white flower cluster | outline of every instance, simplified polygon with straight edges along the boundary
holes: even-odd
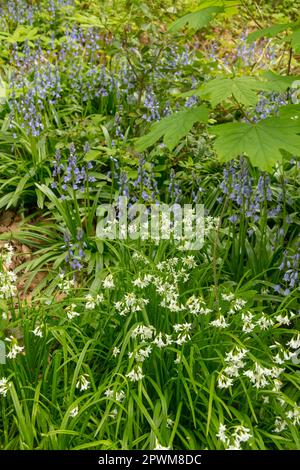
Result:
[[[74,279],[67,279],[63,273],[60,273],[59,276],[60,282],[59,280],[58,286],[61,291],[66,294],[69,294],[71,290],[75,287],[75,283]]]
[[[159,305],[166,308],[172,312],[178,312],[184,310],[184,305],[179,302],[179,295],[178,288],[177,284],[173,284],[166,282],[165,283],[161,282],[156,282],[156,289],[157,293],[163,297]]]
[[[126,374],[126,376],[130,381],[135,382],[142,380],[144,377],[143,370],[142,372],[142,367],[138,365],[139,366],[135,366],[130,372]]]
[[[281,343],[275,342],[275,344],[271,346],[271,349],[277,348],[279,351],[274,357],[273,355],[273,360],[275,364],[281,365],[288,361],[292,360],[297,357],[297,351],[290,351],[289,349],[285,349],[283,345]],[[289,344],[293,344],[293,338],[291,341],[286,344],[289,346],[291,345]]]
[[[33,331],[32,329],[32,333],[37,337],[38,337],[42,338],[43,336],[43,332],[42,330],[43,326],[41,325],[37,325]]]
[[[161,262],[157,263],[157,268],[163,277],[170,282],[175,283],[179,281],[186,282],[189,278],[189,274],[186,269],[192,269],[196,264],[193,257],[191,255],[188,262],[187,257],[183,258],[182,262],[183,266],[181,266],[181,260],[177,257],[173,257]]]
[[[292,338],[287,344],[290,348],[295,350],[296,349],[300,348],[300,334],[298,334],[298,335]]]
[[[233,385],[233,378],[237,378],[241,369],[245,367],[245,363],[243,360],[248,352],[249,351],[245,349],[237,348],[231,351],[225,355],[225,362],[226,366],[223,371],[220,375],[218,379],[218,384],[219,388],[227,388]]]
[[[80,316],[80,313],[76,311],[77,305],[72,303],[73,304],[71,304],[65,308],[65,312],[67,313],[67,317],[70,321],[71,320],[76,317]]]
[[[14,359],[20,354],[24,352],[24,346],[20,346],[18,345],[18,341],[15,337],[12,336],[5,338],[5,340],[10,343],[10,349],[8,353],[7,352],[7,357],[10,359]]]
[[[220,424],[218,433],[216,435],[219,439],[224,445],[227,450],[241,450],[241,444],[248,441],[252,436],[250,433],[250,429],[242,425],[235,426],[233,430],[231,428],[227,430],[227,426],[224,424]]]
[[[239,311],[243,309],[247,303],[244,299],[238,298],[232,302],[231,307],[229,311],[229,313],[234,313]]]
[[[138,252],[134,252],[132,256],[132,259],[138,262],[140,261],[143,262],[144,265],[148,265],[149,263],[148,259],[145,256]]]
[[[1,252],[1,256],[3,265],[6,271],[10,266],[11,266],[14,253],[14,249],[12,245],[8,243],[7,242],[4,246],[4,252]]]
[[[172,341],[172,336],[167,334],[163,334],[161,331],[155,338],[153,341],[153,344],[157,346],[160,349],[164,348],[172,344],[173,340]]]
[[[114,305],[120,316],[124,316],[130,313],[141,311],[144,307],[145,305],[149,303],[149,299],[142,298],[138,298],[134,292],[130,293],[127,293],[121,301],[117,301]]]
[[[296,315],[292,312],[289,312],[289,316],[288,314],[284,315],[284,316],[280,314],[276,316],[275,317],[276,322],[280,325],[279,326],[285,325],[290,326],[292,320],[295,316]]]
[[[142,289],[146,287],[150,284],[153,279],[154,276],[150,274],[146,274],[143,278],[140,277],[134,280],[133,283],[134,286]]]
[[[108,274],[104,280],[102,282],[103,287],[106,289],[113,289],[115,286],[114,279],[112,274]]]
[[[125,397],[125,392],[122,390],[118,391],[120,392],[115,391],[112,389],[107,389],[104,393],[104,394],[107,399],[111,399],[121,403],[124,401]]]
[[[194,295],[190,296],[187,301],[185,306],[188,311],[195,315],[206,315],[212,312],[212,309],[208,308],[206,305],[205,301],[201,297],[197,297]]]
[[[285,418],[284,420],[281,416],[277,416],[275,419],[274,427],[273,431],[277,433],[280,433],[286,429],[288,425],[288,422],[290,422],[295,426],[299,426],[300,424],[300,406],[298,406],[295,402],[293,409],[290,410],[285,413]]]
[[[149,345],[147,347],[143,348],[142,347],[137,350],[138,351],[132,352],[133,351],[128,352],[128,356],[129,358],[133,358],[136,362],[144,362],[146,358],[148,358],[150,355],[152,351],[152,347]]]
[[[76,384],[76,388],[80,390],[81,391],[87,390],[90,387],[90,383],[88,374],[83,374],[79,376],[77,381]]]
[[[219,315],[219,317],[217,319],[210,322],[210,325],[213,326],[217,328],[223,329],[228,327],[229,325],[226,320],[224,316],[223,315]]]
[[[132,331],[131,336],[132,338],[136,338],[138,337],[142,340],[147,340],[152,339],[156,332],[155,328],[151,325],[150,326],[142,325],[143,324],[139,325]]]
[[[88,294],[85,296],[86,304],[85,302],[85,307],[87,310],[91,310],[95,309],[95,307],[100,305],[100,303],[102,303],[104,299],[104,295],[102,293],[100,294],[95,295],[97,296],[90,295],[92,294]]]
[[[4,272],[0,272],[0,299],[8,299],[15,296],[17,291],[17,289],[15,284],[17,279],[17,277],[13,271],[2,271]]]
[[[263,388],[270,384],[271,379],[272,379],[277,379],[284,370],[283,368],[274,367],[270,368],[266,368],[255,362],[254,364],[254,368],[250,370],[244,371],[244,375],[249,378],[250,382],[252,383],[254,387],[258,389]],[[278,387],[278,382],[275,382],[275,388],[277,390],[276,384]],[[273,380],[273,385],[275,381]]]
[[[0,395],[5,396],[6,396],[9,388],[9,384],[8,380],[4,377],[3,376],[0,380]]]

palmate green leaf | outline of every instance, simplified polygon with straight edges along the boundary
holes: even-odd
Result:
[[[202,96],[204,99],[206,96],[213,106],[214,107],[223,101],[233,96],[237,102],[246,106],[255,106],[258,100],[258,91],[269,90],[269,85],[253,77],[239,77],[227,78],[219,77],[212,80],[205,84],[193,94]]]
[[[284,106],[280,107],[279,112],[280,117],[285,118],[289,118],[295,120],[299,123],[299,128],[300,126],[300,104],[291,104]]]
[[[262,77],[265,81],[264,86],[265,86],[265,90],[269,87],[269,91],[281,93],[285,92],[286,90],[292,86],[295,81],[300,80],[300,77],[294,76],[287,76],[279,75],[271,71],[268,71],[263,73]]]
[[[224,12],[224,6],[212,6],[210,7],[204,8],[188,14],[176,20],[169,28],[169,32],[174,32],[178,31],[184,27],[188,27],[190,29],[198,30],[203,28],[209,24],[212,20],[216,14]]]
[[[300,29],[299,29],[295,31],[287,38],[291,41],[290,42],[292,47],[295,53],[300,53]]]
[[[245,154],[248,156],[252,164],[263,170],[271,171],[275,163],[282,161],[282,155],[281,151],[284,150],[292,154],[300,155],[300,125],[297,120],[278,118],[268,118],[255,124],[239,122],[219,125],[213,127],[212,131],[217,137],[214,144],[216,152],[222,161],[228,161],[235,158],[240,155]]]
[[[208,122],[209,111],[205,106],[201,105],[201,106],[183,110],[166,117],[152,126],[148,134],[137,139],[135,145],[135,149],[140,152],[141,152],[155,143],[162,137],[165,145],[171,150],[175,147],[182,137],[186,136],[196,122],[200,121],[206,123]]]
[[[102,23],[100,18],[91,14],[84,14],[77,12],[75,12],[71,19],[77,23],[79,23],[82,27],[86,28],[90,28],[92,26],[96,27],[101,28],[103,27],[103,23]]]
[[[260,29],[252,33],[247,36],[247,42],[253,42],[259,39],[264,37],[268,37],[270,38],[274,37],[280,33],[292,27],[293,23],[285,23],[283,24],[275,24],[269,27],[262,29]]]

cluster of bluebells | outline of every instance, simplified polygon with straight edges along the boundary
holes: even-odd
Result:
[[[65,261],[72,271],[79,271],[83,268],[86,257],[85,249],[88,248],[84,238],[84,232],[81,228],[77,230],[76,238],[75,242],[72,238],[71,235],[67,230],[64,234],[64,242],[63,249],[68,252],[65,258]]]
[[[270,176],[262,171],[257,181],[250,174],[248,165],[245,159],[241,158],[240,161],[231,161],[223,171],[223,179],[220,185],[223,195],[217,199],[220,204],[225,197],[233,204],[231,208],[232,213],[229,218],[230,222],[235,223],[239,222],[241,216],[246,217],[251,223],[257,223],[262,215],[273,218],[281,214],[283,209],[282,202],[283,194],[281,190],[278,197],[274,199],[271,184]],[[248,233],[251,235],[252,231]]]
[[[260,95],[260,98],[254,110],[252,118],[253,122],[257,122],[261,120],[265,119],[271,115],[278,115],[280,107],[287,105],[289,101],[286,93],[265,93]]]
[[[276,61],[278,58],[278,52],[274,44],[270,44],[268,40],[263,39],[259,41],[249,42],[247,40],[248,31],[244,31],[235,41],[235,49],[228,51],[223,50],[222,43],[218,43],[217,41],[210,43],[207,49],[207,56],[214,62],[220,71],[230,71],[235,67],[244,67],[258,70],[269,69],[271,65],[275,65]],[[211,69],[214,69],[213,65],[211,65]]]
[[[129,179],[127,172],[120,168],[119,161],[115,158],[111,157],[112,166],[112,170],[108,172],[108,176],[112,179],[113,184],[116,184],[118,192],[118,196],[127,197],[129,206],[137,202],[150,203],[159,203],[160,197],[157,180],[154,173],[154,164],[149,164],[142,155],[139,159],[137,169],[137,177],[133,179]]]
[[[0,18],[4,24],[8,17],[12,21],[17,24],[25,24],[32,25],[35,16],[38,12],[38,6],[31,3],[26,0],[9,0],[6,2],[1,2],[0,9]]]
[[[67,97],[80,103],[95,102],[102,113],[111,114],[124,106],[135,109],[137,104],[142,106],[141,118],[149,122],[158,120],[172,111],[168,99],[169,88],[162,85],[173,82],[175,76],[179,81],[184,79],[190,81],[186,68],[194,63],[195,58],[190,50],[177,47],[167,48],[162,52],[159,62],[154,68],[145,57],[138,59],[137,68],[147,75],[147,85],[141,94],[136,92],[141,78],[132,67],[121,45],[117,55],[118,59],[115,64],[111,60],[108,68],[106,55],[103,51],[113,40],[112,36],[95,27],[85,28],[66,22],[64,36],[54,30],[47,49],[43,48],[39,39],[12,44],[10,57],[11,75],[9,81],[10,96],[9,100],[11,128],[17,122],[33,136],[39,136],[45,128],[41,115],[48,112],[48,105],[57,105]],[[124,130],[119,116],[115,121],[115,137],[124,140]],[[185,102],[187,107],[193,106],[197,101],[192,97]],[[69,2],[57,2],[57,9],[66,6]],[[48,6],[49,12],[54,11],[54,2],[50,2]],[[141,57],[138,53],[134,58]]]
[[[284,250],[282,262],[279,267],[282,277],[282,284],[278,284],[274,287],[275,291],[283,294],[284,295],[288,295],[292,291],[298,288],[299,291],[300,287],[300,245],[299,243],[294,253],[289,253],[288,250]]]
[[[179,181],[176,180],[176,175],[174,169],[171,169],[170,174],[170,182],[168,188],[168,192],[170,199],[172,203],[179,203],[181,199],[182,193],[182,191],[180,187]]]
[[[52,189],[57,189],[60,193],[60,198],[64,200],[70,192],[77,191],[84,192],[87,185],[96,181],[95,177],[89,174],[89,171],[93,169],[93,163],[90,161],[81,165],[78,162],[78,158],[74,144],[72,143],[69,147],[69,155],[66,163],[63,162],[60,150],[56,150],[55,158],[53,162],[53,168],[52,175],[54,179],[51,185]],[[85,154],[90,148],[87,143],[84,149]]]
[[[248,32],[244,31],[240,36],[239,41],[236,52],[236,61],[240,60],[245,66],[254,66],[257,62],[260,69],[266,68],[269,69],[271,65],[275,65],[277,57],[276,50],[273,44],[271,44],[265,39],[259,41],[255,41],[251,43],[247,43],[247,36]],[[264,57],[264,60],[261,60],[262,56]]]
[[[57,15],[64,12],[64,7],[69,7],[74,5],[74,0],[51,0],[43,1],[41,0],[36,4],[29,0],[8,0],[4,2],[1,2],[0,9],[0,22],[2,22],[4,26],[8,20],[17,25],[19,24],[31,26],[38,23],[41,13],[47,14],[47,18],[51,23],[57,16]]]

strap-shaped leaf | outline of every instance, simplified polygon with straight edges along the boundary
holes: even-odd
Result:
[[[282,155],[281,151],[284,150],[295,155],[300,155],[300,125],[298,120],[278,118],[268,118],[255,124],[249,123],[231,123],[214,126],[211,130],[217,137],[214,144],[216,152],[222,161],[228,161],[235,158],[239,155],[246,154],[254,165],[263,170],[271,171],[275,163],[282,160]]]
[[[171,115],[152,125],[149,133],[137,139],[135,146],[137,151],[142,151],[151,146],[163,137],[164,143],[171,151],[183,137],[187,135],[195,123],[199,121],[207,123],[208,121],[209,110],[203,105],[201,106],[187,109]]]
[[[224,7],[220,6],[211,6],[213,7],[204,8],[200,10],[190,13],[180,18],[173,22],[169,28],[169,32],[174,32],[178,31],[184,27],[187,27],[191,29],[198,30],[203,28],[209,24],[216,14],[224,12]]]

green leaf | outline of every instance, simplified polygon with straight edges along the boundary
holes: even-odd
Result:
[[[279,112],[281,118],[289,118],[294,120],[298,120],[299,126],[300,128],[300,104],[291,104],[289,105],[288,105],[280,107]]]
[[[271,71],[266,71],[262,76],[262,78],[266,80],[265,85],[265,89],[269,88],[270,91],[281,93],[285,92],[286,90],[292,86],[295,81],[300,79],[300,77],[292,76],[285,76],[279,75]]]
[[[253,42],[257,40],[258,39],[265,37],[270,37],[268,38],[274,37],[280,33],[292,27],[292,23],[287,23],[283,24],[275,24],[269,27],[255,31],[247,36],[247,42]]]
[[[0,76],[0,104],[6,100],[7,99],[8,89],[7,84]]]
[[[199,94],[203,97],[208,97],[208,99],[214,107],[223,101],[233,96],[238,102],[246,106],[254,106],[258,100],[258,91],[268,89],[267,85],[253,77],[246,77],[223,78],[219,77],[212,80],[207,83],[194,93],[195,95]]]
[[[150,133],[137,139],[135,146],[136,150],[141,152],[155,143],[162,137],[164,136],[163,141],[166,146],[171,150],[175,147],[182,137],[186,136],[196,122],[200,121],[205,123],[208,122],[208,117],[209,113],[207,108],[204,106],[200,106],[180,111],[164,118],[160,121],[151,126]]]
[[[224,7],[220,6],[211,6],[213,7],[204,8],[200,10],[190,13],[176,20],[169,28],[169,32],[174,32],[178,31],[184,27],[188,27],[189,29],[193,29],[198,30],[203,28],[208,25],[216,14],[219,13],[224,12]]]
[[[4,40],[10,43],[23,42],[28,41],[32,41],[38,38],[39,36],[38,32],[38,28],[34,27],[19,25],[16,29],[13,34],[12,34],[5,32],[1,32],[0,35],[0,39]]]
[[[212,131],[217,137],[214,145],[219,158],[223,161],[228,161],[240,155],[245,154],[248,156],[253,165],[258,167],[263,170],[270,171],[275,163],[282,160],[282,149],[293,154],[300,155],[300,126],[298,122],[291,119],[273,118],[268,118],[255,124],[249,123],[232,123],[213,126]]]
[[[290,39],[291,45],[295,53],[300,53],[300,29],[295,31],[288,37],[289,41]]]

